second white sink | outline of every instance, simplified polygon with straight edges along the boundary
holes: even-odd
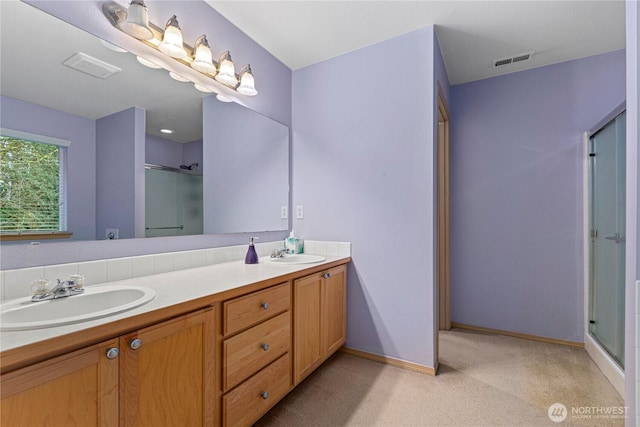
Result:
[[[301,264],[316,263],[321,262],[326,260],[326,257],[321,256],[317,255],[305,254],[285,254],[284,257],[278,258],[272,258],[268,257],[267,261],[275,263],[288,264]]]
[[[123,312],[145,304],[154,299],[156,295],[155,290],[146,287],[109,285],[109,286],[86,287],[84,294],[37,302],[32,302],[30,297],[6,301],[0,304],[0,331],[24,330],[44,328],[80,322],[108,316]]]

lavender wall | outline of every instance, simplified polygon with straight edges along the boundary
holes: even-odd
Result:
[[[627,113],[626,117],[627,159],[627,203],[626,270],[627,274],[626,287],[625,359],[627,362],[625,368],[625,404],[628,408],[627,412],[626,427],[640,425],[640,414],[638,410],[640,405],[640,359],[638,355],[640,348],[640,301],[637,294],[638,290],[634,279],[640,279],[640,215],[638,207],[640,182],[638,171],[640,164],[640,150],[638,150],[638,138],[640,134],[640,107],[639,100],[640,78],[640,8],[637,1],[626,1],[626,93]]]
[[[179,168],[179,166],[184,164],[189,165],[193,163],[198,163],[198,170],[202,171],[203,162],[202,155],[202,149],[203,147],[202,140],[194,141],[187,143],[181,143],[169,140],[150,134],[146,134],[145,149],[145,162],[151,164]]]
[[[352,242],[352,261],[348,271],[348,306],[347,347],[402,359],[426,366],[434,366],[434,200],[434,56],[435,34],[432,26],[295,71],[293,78],[293,206],[304,205],[305,219],[293,221],[293,227],[302,238]],[[382,58],[394,58],[401,66],[391,68],[398,74],[390,78],[380,66]]]
[[[156,1],[147,1],[152,22],[162,25],[174,13],[178,15],[187,43],[204,33],[214,45],[214,54],[219,55],[222,49],[230,49],[237,64],[251,63],[259,93],[257,97],[238,97],[222,89],[224,93],[253,109],[291,127],[291,70],[228,21],[203,1]],[[57,243],[51,242],[44,243],[37,248],[29,245],[3,245],[0,258],[3,269],[99,259],[239,244],[243,244],[248,240],[244,233],[229,235],[189,236],[180,237],[110,241]],[[148,54],[151,49],[112,27],[101,11],[102,0],[73,1],[28,1],[26,2],[91,33],[137,54]],[[197,73],[186,66],[170,61],[167,67],[198,80]],[[286,236],[287,232],[251,233],[260,236],[262,242],[279,240]]]
[[[203,129],[203,159],[209,167],[204,171],[203,181],[216,184],[205,187],[203,192],[204,208],[204,233],[217,233],[258,230],[288,230],[288,219],[281,219],[281,206],[287,206],[289,199],[289,128],[279,123],[240,105],[220,102],[213,95],[203,99],[204,124]]]
[[[95,182],[95,121],[31,103],[0,95],[0,125],[5,128],[64,139],[72,142],[67,151],[67,190],[68,194],[67,203],[68,229],[73,232],[72,240],[85,240],[95,238],[95,209],[96,203]]]
[[[624,51],[610,53],[452,87],[451,200],[451,281],[452,321],[461,323],[579,342],[583,342],[583,132],[591,128],[625,99]]]
[[[122,239],[144,236],[144,173],[145,111],[137,107],[132,108],[96,120],[96,205],[97,215],[96,238],[104,240],[106,228],[117,228]],[[140,218],[140,209],[142,209],[142,218]]]

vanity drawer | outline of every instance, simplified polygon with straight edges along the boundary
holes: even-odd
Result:
[[[266,321],[223,342],[223,391],[229,390],[286,352],[290,350],[291,339],[290,326],[291,317],[289,310],[272,319]]]
[[[224,314],[224,336],[228,335],[254,325],[277,314],[290,309],[291,301],[291,288],[289,282],[225,302],[223,306]]]
[[[254,376],[223,397],[223,425],[228,426],[246,426],[252,424],[265,413],[290,390],[291,382],[291,369],[290,354],[288,352]]]

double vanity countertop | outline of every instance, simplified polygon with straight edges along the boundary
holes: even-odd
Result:
[[[156,291],[156,297],[148,303],[124,312],[92,320],[65,325],[38,329],[4,332],[0,334],[0,357],[2,373],[117,336],[174,317],[232,298],[306,275],[316,273],[348,262],[352,259],[348,256],[326,256],[324,261],[304,264],[283,264],[271,262],[263,257],[258,264],[248,265],[241,261],[229,262],[112,282],[104,285],[132,286],[148,287]],[[95,288],[103,285],[94,285],[86,288]]]

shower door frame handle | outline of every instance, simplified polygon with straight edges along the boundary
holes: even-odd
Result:
[[[605,237],[606,240],[610,240],[615,242],[617,244],[623,243],[625,242],[625,238],[624,237],[620,237],[620,233],[617,233],[613,236],[609,236]]]

